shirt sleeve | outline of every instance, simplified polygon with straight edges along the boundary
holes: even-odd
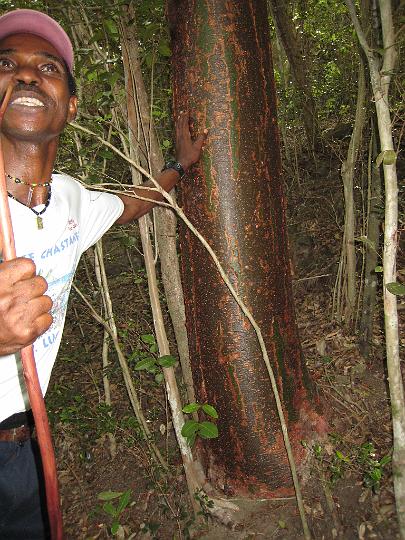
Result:
[[[99,192],[88,190],[82,187],[83,191],[82,196],[81,217],[80,253],[82,253],[99,240],[102,236],[115,222],[122,214],[124,209],[124,205],[122,201],[118,196],[104,192]]]

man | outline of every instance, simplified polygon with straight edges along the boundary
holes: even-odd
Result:
[[[47,522],[41,500],[38,479],[40,469],[36,466],[35,443],[30,438],[32,422],[27,395],[22,379],[19,352],[23,347],[33,343],[40,384],[45,394],[61,339],[70,287],[81,254],[99,239],[113,223],[128,223],[147,213],[154,204],[131,197],[88,191],[67,175],[52,173],[60,134],[68,122],[74,119],[78,107],[72,75],[73,51],[69,38],[58,24],[45,14],[30,10],[17,10],[0,17],[0,99],[10,83],[14,86],[1,126],[1,137],[11,212],[18,259],[0,264],[0,538],[33,540],[47,537]],[[199,159],[206,132],[193,142],[190,135],[187,114],[182,114],[177,124],[176,135],[177,163],[171,162],[158,178],[160,184],[167,192],[175,185],[184,171]],[[160,200],[160,193],[147,191],[147,197]]]

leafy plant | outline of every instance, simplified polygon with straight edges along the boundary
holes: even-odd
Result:
[[[315,458],[327,469],[330,481],[333,485],[339,478],[343,478],[348,470],[355,470],[362,476],[364,487],[371,488],[374,492],[379,490],[385,466],[391,461],[391,457],[388,453],[380,459],[376,459],[377,452],[372,442],[366,442],[354,448],[350,451],[350,455],[346,455],[339,450],[329,447],[328,451],[322,446],[318,444],[314,444],[311,449]],[[302,446],[307,447],[305,440]]]
[[[210,421],[197,422],[196,420],[187,420],[184,425],[181,432],[184,438],[186,438],[189,445],[193,447],[197,436],[199,436],[204,439],[218,438],[218,429],[216,424]],[[218,414],[215,408],[211,405],[207,404],[192,403],[183,407],[183,412],[187,414],[191,414],[200,410],[204,412],[208,416],[215,419],[218,419]]]
[[[204,516],[207,520],[210,515],[210,509],[214,507],[214,503],[207,495],[203,490],[198,490],[194,495],[195,500],[200,504],[201,510],[197,513],[203,516]]]
[[[155,375],[155,380],[158,384],[162,382],[164,377],[161,368],[168,368],[174,366],[178,360],[174,356],[168,355],[157,357],[156,355],[158,348],[153,334],[143,334],[141,337],[141,341],[148,347],[149,351],[135,351],[129,360],[137,359],[134,369],[138,371],[146,371],[154,375]]]
[[[376,450],[372,442],[368,442],[361,445],[358,456],[358,462],[362,465],[364,470],[363,477],[363,482],[365,486],[371,488],[374,492],[379,490],[384,468],[391,460],[391,456],[388,454],[382,457],[380,460],[376,459]]]
[[[132,492],[130,489],[123,492],[108,491],[102,492],[98,494],[98,499],[104,502],[102,509],[112,520],[110,530],[112,535],[116,535],[123,528],[120,522],[123,513],[130,504]],[[117,500],[115,506],[111,501]]]

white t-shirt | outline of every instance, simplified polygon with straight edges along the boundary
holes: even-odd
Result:
[[[43,276],[48,284],[47,294],[53,299],[52,315],[54,320],[52,326],[34,342],[35,359],[42,392],[45,394],[61,340],[69,294],[74,274],[82,253],[99,239],[122,214],[124,206],[120,198],[111,194],[87,190],[73,178],[63,174],[53,174],[51,202],[43,215],[43,229],[38,230],[35,214],[29,208],[10,198],[9,200],[15,239],[17,256],[30,258],[35,262],[37,274]],[[0,421],[14,414],[30,408],[22,372],[20,354],[0,356]],[[43,206],[35,209],[42,210]]]

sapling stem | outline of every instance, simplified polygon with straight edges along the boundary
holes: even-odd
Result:
[[[52,540],[63,540],[63,528],[56,468],[56,462],[52,442],[50,429],[41,388],[39,382],[32,345],[23,348],[20,352],[24,378],[35,423],[39,447],[41,455],[46,492],[46,497],[51,535]],[[16,252],[7,191],[3,151],[0,138],[0,244],[5,262],[16,258]],[[7,88],[0,109],[0,133],[1,131],[2,121],[14,87],[11,82]]]

